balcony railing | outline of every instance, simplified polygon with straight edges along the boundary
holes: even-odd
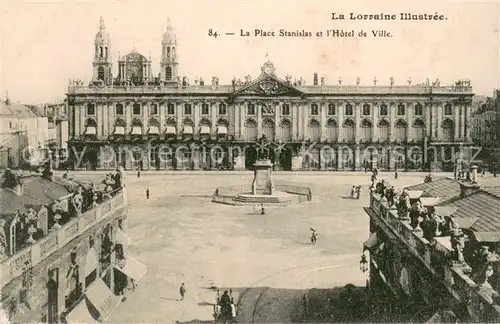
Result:
[[[460,302],[464,302],[474,300],[474,303],[469,304],[469,314],[472,321],[492,321],[496,322],[500,321],[500,307],[495,300],[498,293],[490,288],[482,289],[468,274],[464,272],[464,268],[471,268],[465,264],[454,263],[447,264],[442,261],[446,260],[450,260],[453,251],[436,240],[431,243],[426,239],[417,235],[409,224],[400,220],[396,208],[390,207],[385,199],[382,199],[380,195],[372,192],[370,199],[370,206],[377,219],[387,226],[397,237],[405,243],[414,256],[421,260],[423,265],[443,282],[452,296]]]
[[[53,253],[64,247],[69,242],[79,235],[83,233],[103,219],[107,217],[120,208],[125,207],[123,193],[120,192],[108,200],[104,201],[96,207],[84,213],[79,217],[73,218],[60,229],[49,234],[28,247],[18,252],[1,263],[0,268],[0,284],[4,285],[8,283],[18,276],[22,274],[24,265],[28,262],[32,268]]]

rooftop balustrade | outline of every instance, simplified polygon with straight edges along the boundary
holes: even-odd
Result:
[[[387,199],[379,193],[372,191],[370,197],[371,217],[373,221],[389,230],[391,235],[403,242],[414,257],[418,258],[423,266],[439,280],[443,282],[449,293],[459,302],[466,302],[468,306],[468,313],[472,320],[481,322],[500,321],[500,306],[498,302],[499,293],[488,283],[488,271],[492,271],[492,267],[484,266],[481,271],[486,271],[486,275],[481,276],[483,282],[477,282],[472,279],[471,272],[472,268],[460,255],[461,251],[456,251],[461,249],[452,243],[448,244],[454,236],[443,236],[435,237],[430,240],[426,239],[416,227],[411,225],[404,210],[399,211],[395,204],[390,205]]]
[[[73,239],[82,234],[103,220],[114,215],[117,210],[125,207],[124,195],[122,189],[117,189],[111,197],[103,201],[97,205],[70,220],[59,229],[48,233],[49,234],[2,261],[0,268],[0,284],[4,285],[8,283],[18,276],[22,274],[26,265],[33,267],[52,254],[62,248]]]

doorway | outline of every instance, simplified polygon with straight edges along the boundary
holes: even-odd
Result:
[[[48,295],[48,318],[47,323],[59,323],[58,316],[58,297],[59,275],[59,268],[54,269],[50,269],[48,274],[49,278],[47,285]]]

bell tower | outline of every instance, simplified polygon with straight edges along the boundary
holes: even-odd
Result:
[[[167,29],[163,35],[162,40],[162,52],[160,65],[161,67],[161,81],[166,82],[177,82],[178,72],[178,61],[177,40],[170,20],[168,17],[167,22]]]
[[[93,62],[93,76],[92,81],[97,81],[101,80],[105,82],[112,78],[112,71],[111,48],[111,40],[109,34],[106,30],[103,18],[101,16],[100,21],[99,31],[96,33],[94,42],[95,46],[95,50]]]

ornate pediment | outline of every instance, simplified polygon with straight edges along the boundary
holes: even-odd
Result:
[[[293,95],[297,96],[302,94],[300,91],[286,84],[280,80],[271,76],[267,75],[265,77],[259,78],[254,82],[246,87],[236,91],[234,95],[247,95],[245,94],[254,95],[268,96],[289,95]]]

